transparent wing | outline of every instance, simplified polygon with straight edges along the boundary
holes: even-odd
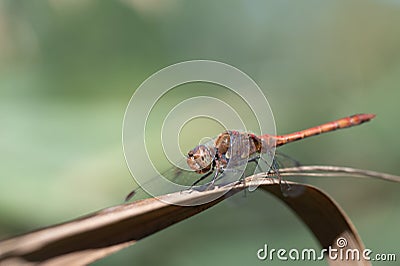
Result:
[[[304,187],[296,186],[291,186],[287,183],[286,178],[282,177],[279,173],[279,169],[283,168],[296,167],[301,166],[301,163],[297,160],[285,154],[280,152],[276,152],[275,157],[276,166],[275,173],[271,173],[276,177],[278,177],[281,182],[281,188],[282,192],[285,196],[292,197],[297,197],[301,195],[304,191]],[[304,183],[304,177],[295,177],[293,181],[300,183]]]
[[[292,167],[296,167],[301,166],[301,163],[297,160],[285,154],[278,151],[276,151],[275,155],[275,159],[280,169],[281,168]]]

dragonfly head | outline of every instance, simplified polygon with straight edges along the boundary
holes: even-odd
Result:
[[[212,164],[214,160],[215,154],[214,149],[211,148],[204,145],[200,145],[191,150],[188,152],[187,163],[190,168],[196,172],[201,174],[209,172],[212,167]]]

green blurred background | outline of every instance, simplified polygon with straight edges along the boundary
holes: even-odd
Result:
[[[355,113],[368,112],[378,114],[375,120],[362,126],[314,138],[282,147],[281,151],[307,164],[325,164],[349,166],[399,174],[400,127],[398,122],[400,93],[400,1],[393,0],[327,1],[190,1],[132,0],[106,1],[54,0],[42,1],[0,0],[0,17],[0,239],[77,217],[121,202],[128,191],[135,186],[124,161],[121,140],[122,121],[126,106],[133,92],[149,75],[171,64],[191,59],[207,59],[225,62],[243,70],[257,82],[267,96],[275,116],[278,133],[286,133]],[[259,191],[238,196],[203,213],[147,238],[133,246],[100,261],[94,265],[156,265],[202,265],[206,264],[255,265],[266,263],[257,260],[256,251],[266,243],[275,248],[318,248],[317,242],[298,218],[272,196]],[[367,247],[376,252],[399,253],[399,185],[382,181],[345,178],[307,179],[306,181],[324,189],[343,207],[355,224]],[[312,264],[325,266],[325,261]],[[375,265],[396,265],[390,262]],[[269,265],[280,265],[276,260]],[[308,261],[295,264],[308,265]]]

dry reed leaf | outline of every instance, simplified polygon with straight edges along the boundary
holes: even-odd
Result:
[[[35,231],[0,242],[0,265],[31,265],[35,264],[52,265],[84,265],[95,261],[133,244],[137,241],[158,231],[207,209],[238,192],[250,187],[257,185],[262,189],[271,193],[290,207],[311,230],[323,248],[332,247],[337,247],[336,240],[344,236],[348,242],[347,249],[357,249],[362,251],[364,247],[356,230],[348,217],[332,199],[319,189],[312,186],[290,182],[291,188],[303,190],[301,194],[296,197],[286,197],[282,195],[280,185],[269,178],[256,178],[261,175],[246,178],[245,183],[217,188],[208,191],[187,193],[179,192],[163,196],[159,198],[178,204],[195,204],[204,201],[209,198],[214,200],[204,204],[192,206],[182,206],[168,204],[154,198],[147,199],[111,207],[81,218]],[[349,261],[331,260],[327,258],[330,265],[370,265],[369,261]],[[216,194],[221,197],[215,199]]]

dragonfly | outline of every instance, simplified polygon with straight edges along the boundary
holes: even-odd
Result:
[[[266,160],[260,155],[269,153],[276,148],[302,139],[337,130],[351,127],[359,125],[369,121],[376,116],[373,114],[356,114],[354,115],[342,118],[300,131],[282,135],[274,135],[266,134],[258,136],[252,133],[229,130],[225,131],[220,134],[212,141],[206,144],[201,144],[189,151],[186,158],[186,162],[189,167],[199,177],[191,184],[190,189],[206,178],[212,175],[212,181],[208,184],[207,189],[213,187],[217,179],[222,178],[226,172],[245,162],[256,162],[257,166],[260,160]],[[279,183],[281,183],[281,179],[279,175],[279,164],[274,157],[272,161],[269,165],[272,170],[279,178]],[[136,194],[137,188],[128,194],[125,200],[128,201]],[[177,175],[178,171],[172,171]]]

